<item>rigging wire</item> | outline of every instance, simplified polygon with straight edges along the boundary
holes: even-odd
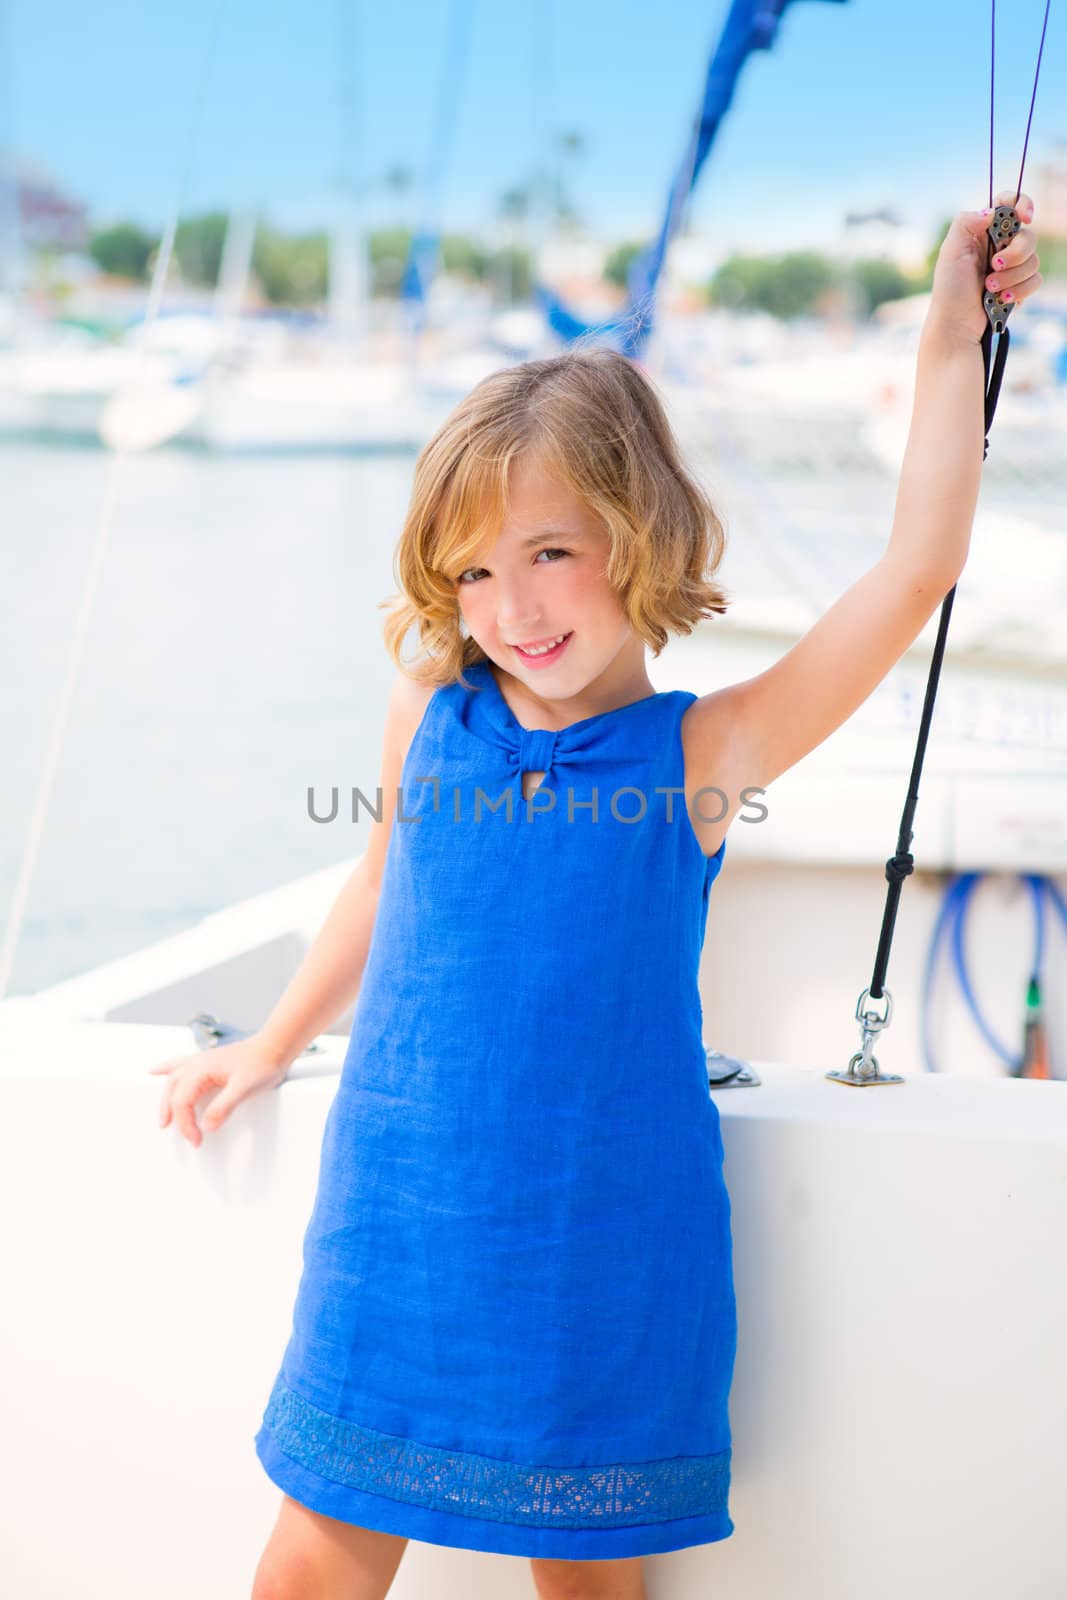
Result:
[[[1039,75],[1041,66],[1049,16],[1051,0],[1046,0],[1044,17],[1029,111],[1015,199],[1017,203],[1021,193],[1025,163],[1031,129]],[[991,132],[990,165],[990,205],[992,205],[993,161],[992,145],[993,135],[993,113],[991,104],[990,124]],[[992,0],[993,29],[995,33],[995,0]],[[993,91],[993,77],[991,69],[991,103]]]

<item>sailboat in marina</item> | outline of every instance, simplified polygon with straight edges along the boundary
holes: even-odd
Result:
[[[361,153],[358,132],[350,125],[365,67],[354,8],[338,8],[339,37],[338,76],[343,128],[336,211],[330,235],[327,316],[321,328],[293,335],[279,352],[253,351],[245,361],[215,367],[206,383],[202,409],[185,437],[218,452],[418,451],[454,405],[481,377],[507,363],[503,349],[486,347],[461,329],[456,349],[456,333],[427,326],[432,274],[440,244],[427,219],[412,240],[406,282],[417,284],[382,328],[374,322],[386,308],[372,303],[365,179],[357,168]],[[448,46],[440,71],[437,120],[429,153],[424,212],[436,212],[455,128],[471,21],[470,0],[454,0],[450,17]],[[445,305],[443,315],[455,322],[462,307]],[[417,262],[430,263],[424,284],[419,281]],[[246,262],[245,289],[252,263]]]
[[[189,316],[160,318],[148,326],[139,320],[120,338],[105,340],[85,329],[48,324],[37,326],[22,318],[11,347],[0,355],[0,433],[39,441],[96,442],[108,407],[125,395],[133,426],[139,396],[154,403],[161,422],[167,418],[159,434],[153,426],[146,442],[153,444],[180,434],[197,410],[192,388],[213,356],[216,340],[208,318]]]

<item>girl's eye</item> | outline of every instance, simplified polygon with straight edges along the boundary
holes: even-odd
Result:
[[[476,568],[469,568],[456,579],[457,583],[462,585],[466,582],[472,581],[471,574],[483,573],[486,569]],[[564,549],[546,548],[538,551],[538,556],[547,555],[555,557],[567,556],[571,553]]]

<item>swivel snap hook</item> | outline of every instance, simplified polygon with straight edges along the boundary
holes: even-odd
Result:
[[[847,1070],[827,1072],[826,1078],[853,1086],[901,1083],[905,1081],[901,1075],[881,1074],[873,1049],[879,1032],[890,1024],[892,1013],[892,995],[886,987],[881,993],[885,1001],[884,1016],[866,1004],[870,999],[870,988],[866,987],[858,1000],[855,1015],[861,1025],[862,1039],[861,1050],[851,1057]]]

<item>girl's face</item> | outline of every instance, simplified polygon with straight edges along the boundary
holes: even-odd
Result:
[[[471,636],[491,660],[522,683],[531,693],[547,700],[566,700],[582,694],[595,681],[605,696],[641,692],[646,683],[643,643],[633,631],[605,572],[611,542],[597,515],[532,458],[520,457],[509,467],[510,513],[494,543],[480,550],[477,565],[468,565],[457,581],[458,608]]]

